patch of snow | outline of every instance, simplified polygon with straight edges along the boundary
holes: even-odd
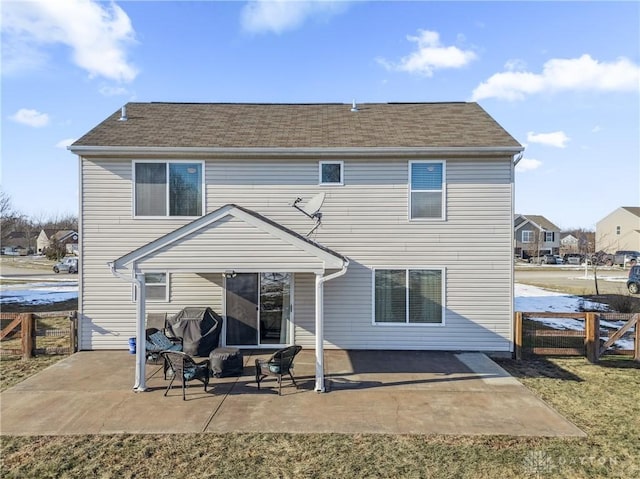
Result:
[[[547,290],[534,286],[517,283],[515,283],[514,288],[515,303],[514,304],[515,310],[519,311],[534,312],[538,311],[543,312],[576,312],[582,309],[599,310],[604,311],[608,309],[605,304],[587,301],[577,296]]]
[[[50,282],[4,285],[0,289],[0,304],[21,303],[34,305],[47,304],[75,299],[78,297],[78,286],[77,281],[68,281],[64,282]]]

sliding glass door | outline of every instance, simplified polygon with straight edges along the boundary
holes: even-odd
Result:
[[[288,273],[238,273],[234,277],[226,279],[226,315],[227,319],[226,336],[226,344],[230,346],[244,346],[285,345],[289,344],[292,275]]]

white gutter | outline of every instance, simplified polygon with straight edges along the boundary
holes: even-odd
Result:
[[[325,282],[336,278],[345,274],[349,265],[349,261],[345,260],[341,270],[326,276],[322,276],[316,273],[315,308],[315,340],[316,372],[315,391],[320,392],[325,392],[324,371],[324,356],[323,343],[324,339],[323,296],[323,286]]]
[[[281,147],[266,147],[262,148],[240,147],[235,148],[225,147],[162,147],[140,146],[83,146],[68,146],[69,150],[78,155],[97,155],[101,154],[114,155],[139,155],[150,154],[156,156],[160,154],[171,156],[186,154],[187,155],[218,155],[228,157],[259,157],[272,156],[280,158],[314,155],[314,157],[327,156],[352,156],[381,157],[410,155],[415,156],[432,154],[437,155],[455,155],[466,154],[470,155],[487,154],[519,154],[525,149],[521,146],[447,147],[328,147],[324,148],[302,147],[287,148]]]
[[[124,275],[116,271],[115,266],[115,262],[109,262],[108,265],[112,274],[116,277],[123,280],[134,284],[136,288],[136,356],[135,379],[133,389],[137,392],[142,392],[147,390],[146,385],[146,345],[145,322],[145,304],[146,300],[145,293],[145,286],[144,274],[138,273],[133,277]]]

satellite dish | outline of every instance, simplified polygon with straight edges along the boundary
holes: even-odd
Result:
[[[312,197],[302,209],[306,214],[312,217],[318,213],[324,202],[325,198],[325,193],[321,192]]]
[[[307,216],[311,218],[320,219],[322,215],[319,211],[323,204],[325,199],[325,194],[326,193],[322,192],[317,194],[308,201],[304,207],[297,206],[302,200],[302,198],[297,198],[294,202],[292,206],[302,212]]]
[[[315,219],[316,223],[315,227],[306,235],[308,236],[316,230],[320,225],[322,217],[322,213],[320,211],[325,199],[325,193],[321,192],[312,197],[303,208],[297,205],[302,201],[302,198],[297,198],[292,205],[292,206],[300,211],[310,218]]]

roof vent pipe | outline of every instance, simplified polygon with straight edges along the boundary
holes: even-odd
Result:
[[[121,109],[121,116],[119,119],[119,121],[127,121],[128,117],[127,119],[126,105],[123,105]]]
[[[357,112],[359,111],[357,107],[355,99],[352,102],[352,106],[350,111],[353,112]]]

